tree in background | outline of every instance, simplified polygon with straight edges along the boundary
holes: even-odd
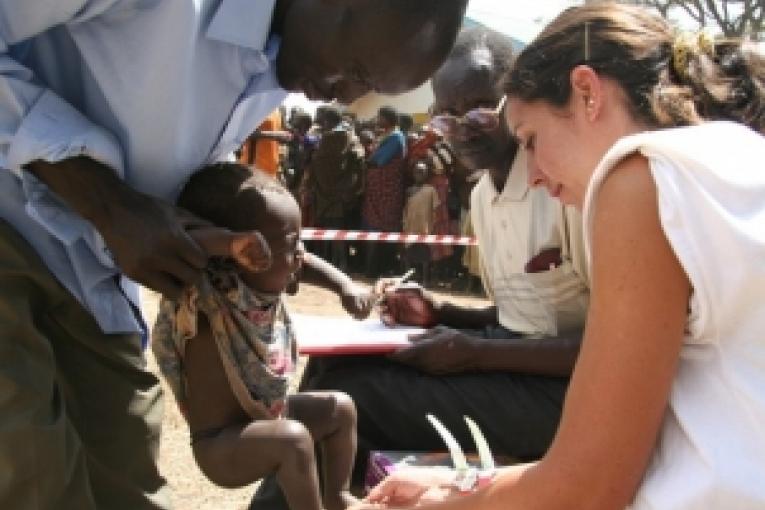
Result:
[[[761,0],[633,0],[632,3],[654,8],[664,17],[668,19],[674,19],[674,15],[679,12],[697,22],[700,28],[717,25],[724,37],[746,38],[756,41],[765,41],[765,2]]]

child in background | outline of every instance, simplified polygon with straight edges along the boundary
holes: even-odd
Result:
[[[430,168],[426,160],[420,160],[415,163],[412,169],[412,176],[414,184],[407,189],[405,205],[403,215],[403,229],[405,233],[422,234],[432,234],[436,215],[436,210],[439,205],[438,193],[434,187],[426,182],[430,176]],[[428,245],[419,243],[404,245],[404,262],[407,267],[413,267],[417,266],[421,269],[422,281],[423,286],[428,286],[430,278],[430,266],[431,254]]]
[[[178,205],[209,221],[235,231],[259,231],[266,240],[272,259],[269,269],[258,272],[244,268],[257,266],[251,255],[263,251],[254,246],[236,250],[243,260],[214,260],[200,283],[188,289],[178,301],[162,300],[152,342],[153,351],[189,425],[194,456],[199,467],[212,482],[225,487],[241,487],[274,473],[292,510],[344,509],[355,500],[348,491],[356,444],[355,409],[349,397],[338,392],[310,392],[287,396],[288,379],[296,360],[295,336],[281,296],[302,264],[303,250],[299,237],[301,211],[291,194],[271,177],[238,164],[224,163],[204,168],[192,176],[181,193]],[[321,497],[313,442],[322,448],[324,493]]]

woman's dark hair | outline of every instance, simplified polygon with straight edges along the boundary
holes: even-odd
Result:
[[[705,47],[694,45],[684,48],[685,56],[679,67],[676,56],[678,39],[670,26],[660,17],[641,7],[608,2],[588,4],[568,9],[551,22],[535,40],[521,52],[506,79],[504,88],[507,94],[528,101],[542,99],[556,106],[566,105],[571,95],[570,74],[575,66],[582,64],[590,66],[598,73],[617,81],[626,93],[633,115],[654,127],[668,127],[695,124],[702,120],[734,120],[742,123],[761,133],[765,133],[765,57],[758,53],[754,45],[732,40],[718,41]]]
[[[177,201],[177,205],[217,226],[224,227],[234,231],[247,231],[259,228],[259,222],[264,220],[263,215],[253,212],[264,209],[267,200],[294,200],[288,190],[278,181],[264,172],[236,163],[222,162],[203,167],[191,176],[185,185]]]

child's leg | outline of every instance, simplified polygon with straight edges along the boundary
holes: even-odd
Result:
[[[212,482],[224,487],[241,487],[270,474],[275,474],[291,510],[322,510],[313,440],[310,433],[303,424],[296,420],[258,420],[245,426],[230,426],[208,437],[202,437],[193,440],[193,452],[199,467]]]
[[[301,421],[308,429],[321,449],[322,471],[324,486],[324,504],[328,510],[337,510],[345,508],[355,501],[350,492],[350,481],[356,450],[356,414],[355,407],[349,396],[339,392],[307,392],[289,396],[288,412],[291,418]]]

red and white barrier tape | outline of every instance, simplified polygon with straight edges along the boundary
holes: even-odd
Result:
[[[369,241],[401,243],[415,243],[449,245],[478,245],[477,241],[475,237],[467,236],[437,235],[433,234],[429,235],[413,234],[390,232],[358,231],[303,228],[301,231],[301,240],[336,240]]]

